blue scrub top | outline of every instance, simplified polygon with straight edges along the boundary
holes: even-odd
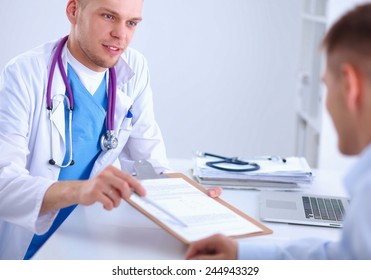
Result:
[[[94,164],[101,151],[100,142],[100,138],[105,130],[106,109],[108,100],[107,95],[106,77],[104,77],[96,92],[92,95],[81,82],[71,66],[68,65],[67,73],[69,82],[71,86],[74,97],[75,106],[73,111],[72,132],[73,155],[74,165],[62,168],[59,176],[58,181],[69,180],[83,180],[88,179]],[[42,235],[35,234],[25,255],[24,259],[30,259],[37,251],[58,228],[73,210],[78,205],[74,205],[69,207],[61,209],[48,232]],[[65,114],[66,152],[63,164],[67,164],[69,157],[69,139],[68,135],[69,131],[68,109],[65,105],[66,110]]]

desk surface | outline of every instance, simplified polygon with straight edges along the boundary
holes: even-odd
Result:
[[[129,205],[123,201],[119,207],[111,211],[105,211],[101,205],[97,204],[88,207],[78,206],[62,225],[37,253],[33,259],[128,259],[134,260],[145,259],[183,259],[186,251],[186,246]],[[265,222],[264,224],[273,230],[273,234],[246,238],[244,242],[280,243],[299,238],[316,237],[334,240],[339,237],[342,229]],[[225,189],[220,197],[253,218],[259,220],[259,213],[258,204],[259,190],[231,190]],[[345,195],[341,182],[340,175],[333,171],[318,171],[312,185],[304,189],[304,192],[332,195]],[[187,173],[193,163],[189,160],[171,160],[171,167],[178,172]]]

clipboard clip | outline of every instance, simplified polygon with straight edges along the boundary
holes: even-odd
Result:
[[[151,179],[155,179],[166,178],[168,177],[164,174],[157,174],[155,170],[150,162],[146,160],[137,160],[139,161],[135,161],[134,164],[133,169],[134,167],[135,174],[133,174],[138,180]]]

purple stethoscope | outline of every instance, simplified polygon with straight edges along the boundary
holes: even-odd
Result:
[[[46,98],[47,108],[49,112],[49,116],[51,128],[51,158],[48,162],[52,165],[55,165],[61,168],[65,168],[74,164],[72,149],[72,113],[74,106],[74,100],[72,90],[67,78],[66,72],[63,66],[62,53],[63,48],[69,37],[67,36],[62,38],[58,45],[52,61],[48,79]],[[53,99],[58,96],[62,96],[66,102],[68,107],[69,113],[69,159],[67,163],[63,165],[63,163],[59,164],[54,160],[53,135]],[[109,72],[108,99],[106,119],[106,133],[101,136],[101,147],[104,152],[116,148],[118,144],[118,140],[114,133],[114,111],[116,100],[116,73],[114,67],[110,67]],[[52,81],[57,62],[64,84],[65,84],[68,96],[60,94],[56,95],[51,99],[51,95]]]

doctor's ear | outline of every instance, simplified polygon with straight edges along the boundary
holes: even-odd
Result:
[[[80,2],[77,0],[69,0],[66,7],[66,14],[71,24],[75,24],[76,22],[76,17],[79,4],[78,2]]]
[[[348,63],[341,66],[341,75],[343,80],[343,84],[346,96],[346,103],[349,109],[353,111],[357,110],[361,104],[364,97],[364,92],[365,78],[362,72],[358,68],[351,64]]]

